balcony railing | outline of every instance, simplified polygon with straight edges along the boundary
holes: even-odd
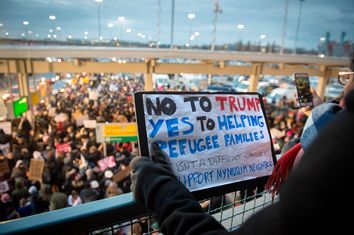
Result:
[[[139,225],[144,228],[149,235],[158,230],[156,220],[143,209],[135,203],[132,197],[132,192],[118,196],[67,208],[57,210],[9,221],[4,222],[0,224],[0,234],[123,234],[136,229],[134,225]],[[206,211],[217,219],[229,231],[234,230],[240,226],[247,218],[258,210],[273,202],[271,195],[263,191],[258,193],[254,191],[251,196],[243,195],[240,198],[240,191],[225,194],[229,200],[225,201],[221,195],[221,200],[216,208],[207,207]]]

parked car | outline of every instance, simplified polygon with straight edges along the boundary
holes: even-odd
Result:
[[[153,77],[153,83],[156,89],[159,90],[163,90],[170,87],[170,79],[168,75],[166,74],[154,74]]]
[[[249,81],[243,81],[239,83],[238,83],[236,88],[234,89],[238,92],[248,92],[249,88],[249,83],[250,85]]]
[[[222,91],[226,92],[227,91],[231,92],[235,92],[235,91],[231,85],[229,85],[223,84],[225,85],[211,84],[213,85],[209,85],[206,90],[207,91],[213,92]]]
[[[266,99],[267,103],[272,104],[274,104],[278,102],[281,98],[285,96],[288,100],[294,100],[295,98],[296,90],[295,86],[289,86],[285,88],[276,88],[269,93],[266,97]]]
[[[333,84],[329,84],[326,86],[325,93],[325,97],[328,99],[334,99],[340,96],[343,91],[343,86],[338,83],[331,83]]]
[[[18,85],[14,85],[13,87],[12,85],[12,99],[15,100],[19,98],[19,89]],[[3,101],[5,104],[9,101],[11,100],[11,94],[10,90],[7,90],[2,96]]]
[[[267,95],[270,91],[271,90],[277,87],[277,85],[275,84],[273,84],[267,81],[259,81],[257,87],[257,92],[261,94],[263,96]],[[236,85],[235,90],[238,92],[248,92],[249,90],[249,81],[242,81]]]

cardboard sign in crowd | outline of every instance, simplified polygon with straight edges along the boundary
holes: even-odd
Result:
[[[140,92],[135,94],[135,102],[138,121],[139,143],[141,154],[151,155],[150,148],[151,142],[157,142],[164,152],[168,155],[177,178],[191,191],[196,191],[248,180],[270,175],[274,166],[274,157],[268,128],[264,113],[261,96],[256,93],[174,93]]]
[[[29,169],[29,177],[28,175],[29,180],[38,181],[42,182],[42,177],[44,169],[45,164],[44,160],[38,159],[31,159]]]

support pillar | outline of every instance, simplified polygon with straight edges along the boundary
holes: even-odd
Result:
[[[150,59],[152,60],[147,60],[146,64],[147,66],[147,73],[144,74],[145,82],[145,91],[152,91],[153,89],[153,76],[152,78],[155,68],[155,63],[156,63],[154,59]]]
[[[253,63],[252,66],[252,75],[250,77],[249,82],[249,91],[252,92],[256,92],[260,76],[262,73],[263,68],[263,64],[259,63]]]
[[[28,110],[25,114],[29,122],[33,125],[34,121],[31,107],[29,106],[31,105],[29,99],[29,88],[28,75],[25,61],[23,60],[17,60],[16,63],[17,77],[18,81],[19,93],[20,97],[26,96],[27,98]]]
[[[330,73],[329,69],[325,66],[323,64],[320,68],[321,71],[323,75],[319,78],[319,81],[317,87],[317,92],[320,97],[323,98],[325,94],[325,89],[328,82],[329,81]]]

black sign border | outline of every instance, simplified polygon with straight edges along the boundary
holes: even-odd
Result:
[[[272,139],[267,120],[268,120],[266,114],[262,96],[256,92],[206,92],[166,91],[146,91],[142,92],[136,92],[134,96],[136,120],[138,129],[138,143],[139,149],[141,156],[149,156],[148,144],[147,137],[145,121],[143,101],[143,94],[156,95],[198,95],[215,95],[219,94],[224,95],[257,95],[260,100],[263,115],[264,115],[269,136],[270,136],[272,157],[274,165],[275,165],[277,161],[274,149],[272,142]],[[244,190],[257,187],[262,188],[266,182],[269,176],[263,176],[258,178],[217,186],[206,189],[202,189],[191,192],[196,199],[200,200],[215,196],[237,191],[240,190]]]

